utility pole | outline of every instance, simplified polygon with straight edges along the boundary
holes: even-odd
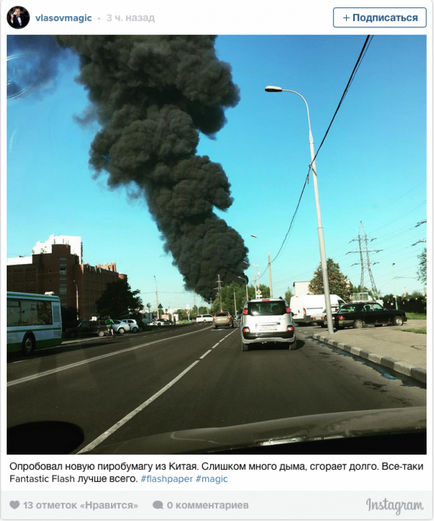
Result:
[[[217,280],[218,288],[217,286],[218,291],[218,295],[220,307],[221,312],[222,310],[221,292],[221,283],[220,276],[218,273],[218,282]]]
[[[270,257],[270,253],[268,250],[268,262],[269,278],[270,294],[270,298],[273,298],[273,288],[272,283],[271,266]]]
[[[157,319],[159,319],[159,312],[158,291],[156,279],[156,276],[154,275],[155,286],[156,290],[156,303],[157,315]]]
[[[237,307],[236,298],[235,289],[233,290],[234,300],[234,314],[236,317],[237,311]]]
[[[392,263],[392,269],[393,283],[394,293],[395,309],[398,309],[397,297],[396,292],[396,284],[395,279],[396,281],[395,274],[395,263]]]

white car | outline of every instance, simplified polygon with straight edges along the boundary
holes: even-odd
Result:
[[[136,320],[134,319],[122,319],[122,322],[125,322],[129,324],[131,332],[135,333],[139,332],[139,325],[138,325]]]
[[[257,344],[280,343],[291,350],[296,348],[296,334],[291,312],[285,300],[273,298],[267,298],[263,299],[256,299],[246,302],[243,312],[242,320],[240,329],[241,343],[241,351],[248,351],[251,344]]]
[[[202,315],[197,315],[196,319],[196,323],[210,322],[211,324],[213,321],[213,316],[210,314],[200,314]]]
[[[113,320],[113,329],[116,334],[122,335],[127,332],[131,331],[130,325],[129,323],[124,321],[118,320]]]

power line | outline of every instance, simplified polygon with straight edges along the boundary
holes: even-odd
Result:
[[[308,171],[302,190],[295,210],[288,229],[285,236],[280,248],[278,252],[271,262],[272,263],[276,260],[282,250],[283,247],[291,230],[294,220],[299,208],[306,186],[308,182],[309,173]]]
[[[365,41],[356,63],[351,74],[343,93],[333,116],[322,140],[317,150],[314,158],[311,163],[313,163],[317,157],[322,146],[327,136],[337,114],[346,96],[353,81],[368,49],[372,41],[373,37],[368,35]]]
[[[321,149],[337,114],[346,96],[358,70],[369,47],[374,36],[367,36],[361,51],[351,74],[337,107],[325,133],[313,159],[309,166],[308,171],[297,205],[286,234],[283,240],[278,252],[271,262],[272,263],[277,259],[281,252],[290,232],[308,181],[311,168]]]

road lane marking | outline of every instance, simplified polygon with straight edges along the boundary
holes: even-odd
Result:
[[[211,328],[205,328],[198,331],[196,331],[162,339],[142,344],[110,353],[97,356],[93,358],[70,364],[36,374],[11,381],[7,383],[7,387],[16,385],[30,381],[53,374],[85,365],[89,363],[136,350],[137,349],[166,341],[183,337],[202,332]]]
[[[175,384],[204,358],[208,354],[216,347],[232,334],[235,332],[232,331],[217,343],[201,357],[189,366],[170,382],[151,397],[136,408],[103,433],[92,442],[76,453],[80,454],[88,452],[92,450],[99,445],[106,439],[142,411]]]
[[[115,424],[109,429],[102,434],[92,442],[79,451],[77,454],[88,452],[92,450],[110,436],[116,431],[140,412],[149,405],[170,388],[178,381],[196,365],[200,362],[198,359],[176,377],[173,380],[147,400]]]

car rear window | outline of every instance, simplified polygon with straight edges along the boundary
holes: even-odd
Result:
[[[227,315],[227,313],[223,312],[219,312],[221,313],[217,313],[216,316],[221,317],[226,317]]]
[[[253,316],[268,315],[282,315],[286,313],[286,307],[284,301],[274,301],[269,302],[266,301],[262,302],[248,302],[248,314]]]
[[[339,312],[353,312],[360,309],[361,306],[351,305],[343,305],[339,310]]]

